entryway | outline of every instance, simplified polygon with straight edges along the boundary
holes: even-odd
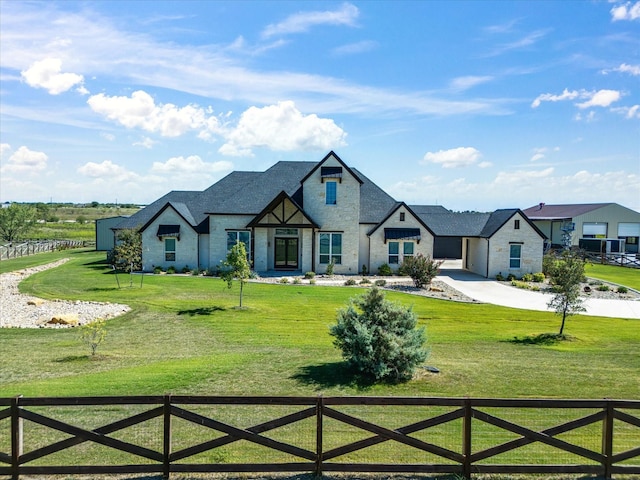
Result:
[[[282,270],[294,270],[298,269],[298,238],[281,238],[275,237],[275,269]]]

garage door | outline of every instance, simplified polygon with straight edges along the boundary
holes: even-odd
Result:
[[[603,223],[597,222],[599,223],[583,223],[583,237],[606,238],[607,232],[607,223]]]
[[[618,228],[618,237],[640,237],[640,223],[619,223]]]

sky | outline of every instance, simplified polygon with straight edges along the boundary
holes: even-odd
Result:
[[[640,1],[314,1],[34,1],[0,0],[0,202],[149,203],[172,190],[202,191],[232,171],[264,171],[278,161],[320,161],[331,149],[395,198],[408,204],[441,205],[455,211],[491,211],[501,208],[527,208],[542,202],[549,204],[615,202],[640,212]]]

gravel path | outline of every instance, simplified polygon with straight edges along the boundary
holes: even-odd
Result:
[[[50,323],[53,318],[63,318],[78,325],[82,325],[98,319],[108,319],[125,313],[130,310],[129,306],[117,304],[96,302],[55,300],[50,301],[19,293],[18,284],[28,276],[41,271],[56,267],[69,260],[64,259],[48,264],[7,273],[0,274],[0,327],[37,328],[64,328],[72,325]]]

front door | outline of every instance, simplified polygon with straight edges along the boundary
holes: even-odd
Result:
[[[275,238],[275,269],[289,269],[293,270],[298,268],[298,238]]]

